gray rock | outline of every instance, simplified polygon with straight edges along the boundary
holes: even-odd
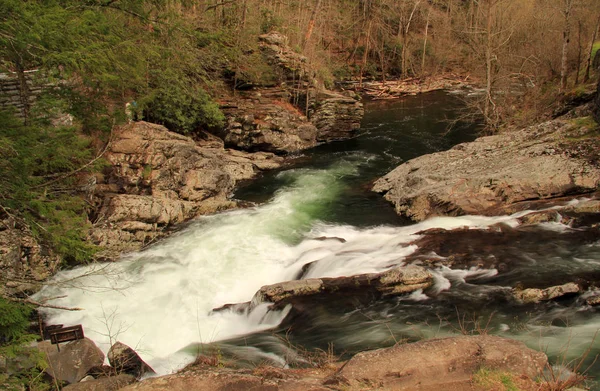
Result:
[[[431,274],[421,266],[409,265],[391,269],[381,273],[362,274],[348,277],[328,278],[315,278],[290,281],[264,286],[256,293],[252,301],[253,303],[270,302],[276,305],[282,305],[290,303],[300,298],[317,295],[348,293],[359,291],[371,290],[381,295],[396,295],[411,292],[431,286],[433,279]]]
[[[126,345],[120,342],[116,342],[110,349],[107,356],[111,365],[119,374],[123,373],[131,375],[138,379],[145,373],[156,373],[149,365],[145,363],[133,349]]]
[[[576,283],[568,283],[559,286],[555,286],[543,289],[532,288],[524,289],[513,289],[513,296],[518,300],[524,303],[534,303],[551,300],[570,294],[580,293],[581,289]]]
[[[56,345],[52,345],[49,341],[42,341],[37,344],[37,349],[43,353],[49,367],[45,370],[49,375],[58,380],[70,383],[77,383],[86,376],[91,367],[102,365],[104,361],[104,354],[95,344],[92,340],[85,338],[80,340],[65,343],[60,345],[60,353]]]
[[[317,95],[316,101],[311,109],[310,116],[311,122],[318,128],[317,140],[325,142],[351,137],[360,126],[361,120],[364,114],[364,109],[362,103],[354,97],[349,97],[338,93],[330,92],[325,92]]]
[[[434,216],[443,215],[481,214],[492,215],[509,213],[531,207],[534,200],[552,199],[560,196],[593,192],[600,187],[600,169],[589,156],[576,156],[571,152],[577,150],[577,146],[589,143],[585,136],[590,129],[578,127],[572,121],[554,120],[519,131],[479,138],[473,142],[458,145],[450,150],[419,157],[405,163],[374,183],[373,190],[383,194],[385,198],[394,204],[396,212],[418,221]]]
[[[109,377],[105,377],[97,379],[92,378],[88,381],[82,381],[78,383],[72,384],[61,389],[64,391],[115,391],[136,382],[136,378],[134,376],[126,374],[121,374]]]

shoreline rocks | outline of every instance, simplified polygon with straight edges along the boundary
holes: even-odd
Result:
[[[433,216],[475,214],[491,215],[508,214],[535,207],[535,203],[562,197],[593,193],[600,188],[600,165],[597,159],[597,149],[600,145],[600,136],[597,130],[577,125],[576,121],[554,120],[519,131],[479,138],[473,142],[460,144],[449,150],[419,157],[404,163],[374,183],[372,190],[382,194],[386,199],[394,204],[396,212],[418,222]]]
[[[136,122],[116,130],[113,141],[104,157],[111,165],[98,178],[93,192],[98,206],[90,236],[91,241],[102,248],[98,259],[115,259],[121,252],[136,251],[163,236],[171,228],[197,216],[237,207],[237,203],[229,198],[237,183],[255,176],[262,171],[277,168],[283,163],[283,158],[264,152],[250,153],[225,149],[220,141],[207,135],[207,139],[196,142],[190,138],[167,130],[162,126],[144,122]]]
[[[227,390],[247,389],[269,391],[313,391],[344,390],[353,391],[369,389],[388,390],[444,390],[449,389],[457,391],[478,389],[475,378],[481,369],[497,371],[509,374],[533,387],[547,363],[546,355],[528,348],[521,342],[493,336],[457,336],[399,345],[389,348],[367,351],[357,354],[345,363],[332,361],[319,367],[303,369],[282,369],[262,365],[252,370],[235,369],[217,365],[209,366],[200,361],[175,374],[149,379],[124,387],[124,391],[145,391],[158,390],[183,391],[192,389]]]
[[[410,265],[401,267],[396,267],[381,273],[361,274],[347,277],[327,278],[313,278],[302,280],[295,280],[264,286],[255,294],[252,303],[272,302],[277,308],[304,298],[316,295],[326,295],[330,294],[347,295],[360,291],[361,294],[374,293],[381,296],[398,295],[415,291],[419,289],[426,289],[432,285],[433,279],[432,274],[420,266]]]

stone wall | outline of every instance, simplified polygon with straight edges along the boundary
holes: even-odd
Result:
[[[0,110],[13,109],[16,111],[16,115],[23,118],[24,101],[21,95],[19,78],[18,80],[16,73],[0,73]],[[43,88],[43,82],[42,84],[37,76],[38,72],[34,70],[25,72],[26,81],[29,92],[28,100],[31,105],[41,93]]]

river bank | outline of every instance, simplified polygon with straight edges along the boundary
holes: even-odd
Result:
[[[51,323],[83,323],[104,351],[110,347],[101,322],[103,311],[114,311],[114,321],[124,327],[118,338],[131,345],[140,345],[140,354],[157,372],[167,374],[194,360],[198,351],[214,351],[237,362],[273,362],[282,367],[298,354],[277,336],[286,336],[292,346],[326,350],[329,344],[349,356],[372,347],[390,346],[397,341],[416,341],[429,337],[450,336],[467,323],[475,329],[486,323],[491,333],[525,341],[531,347],[548,344],[548,353],[553,359],[561,350],[561,341],[571,338],[575,348],[569,357],[581,355],[593,340],[595,310],[586,300],[594,295],[594,262],[598,259],[593,212],[550,208],[546,221],[529,212],[508,216],[489,217],[473,216],[432,218],[413,226],[395,214],[392,207],[370,190],[369,182],[394,168],[400,162],[422,155],[421,148],[431,151],[447,149],[463,132],[447,134],[444,125],[436,129],[437,118],[447,117],[447,95],[441,93],[381,104],[378,115],[367,118],[362,133],[356,138],[320,146],[293,167],[267,172],[234,196],[252,202],[262,202],[261,206],[204,217],[146,251],[129,255],[102,275],[90,275],[79,281],[82,290],[48,290],[43,295],[68,296],[54,303],[87,308],[83,313],[48,313]],[[226,311],[212,312],[215,307],[248,301],[262,286],[303,278],[335,281],[337,277],[381,272],[411,263],[422,266],[434,277],[430,288],[416,287],[412,293],[383,297],[352,294],[339,295],[319,294],[292,302],[292,308],[271,311],[267,302],[250,310],[232,306]],[[577,294],[556,295],[544,289],[572,282],[579,286]],[[516,293],[539,288],[541,301],[525,302]],[[61,278],[69,280],[89,269],[62,274]],[[568,218],[570,212],[578,225],[556,218],[557,214]],[[571,327],[560,328],[561,318]],[[92,293],[86,286],[100,288]]]

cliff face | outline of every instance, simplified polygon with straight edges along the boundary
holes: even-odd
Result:
[[[236,207],[238,203],[228,198],[238,181],[251,178],[261,171],[276,168],[282,163],[282,158],[266,152],[248,153],[224,148],[221,140],[206,134],[206,139],[196,142],[190,138],[169,131],[162,126],[143,122],[137,122],[118,129],[105,156],[110,165],[103,175],[99,176],[95,190],[96,201],[99,205],[91,236],[92,241],[103,248],[101,256],[112,258],[124,251],[134,251],[164,235],[170,227],[200,215],[207,214]]]
[[[320,87],[306,57],[293,51],[287,44],[287,38],[279,33],[273,32],[259,37],[260,53],[274,75],[273,79],[263,85],[255,85],[245,82],[245,89],[236,91],[236,95],[221,99],[221,107],[227,118],[227,126],[217,134],[224,140],[226,144],[235,148],[252,151],[258,150],[279,153],[291,153],[314,146],[319,142],[325,142],[350,137],[359,126],[364,112],[363,105],[355,94],[343,94]]]

